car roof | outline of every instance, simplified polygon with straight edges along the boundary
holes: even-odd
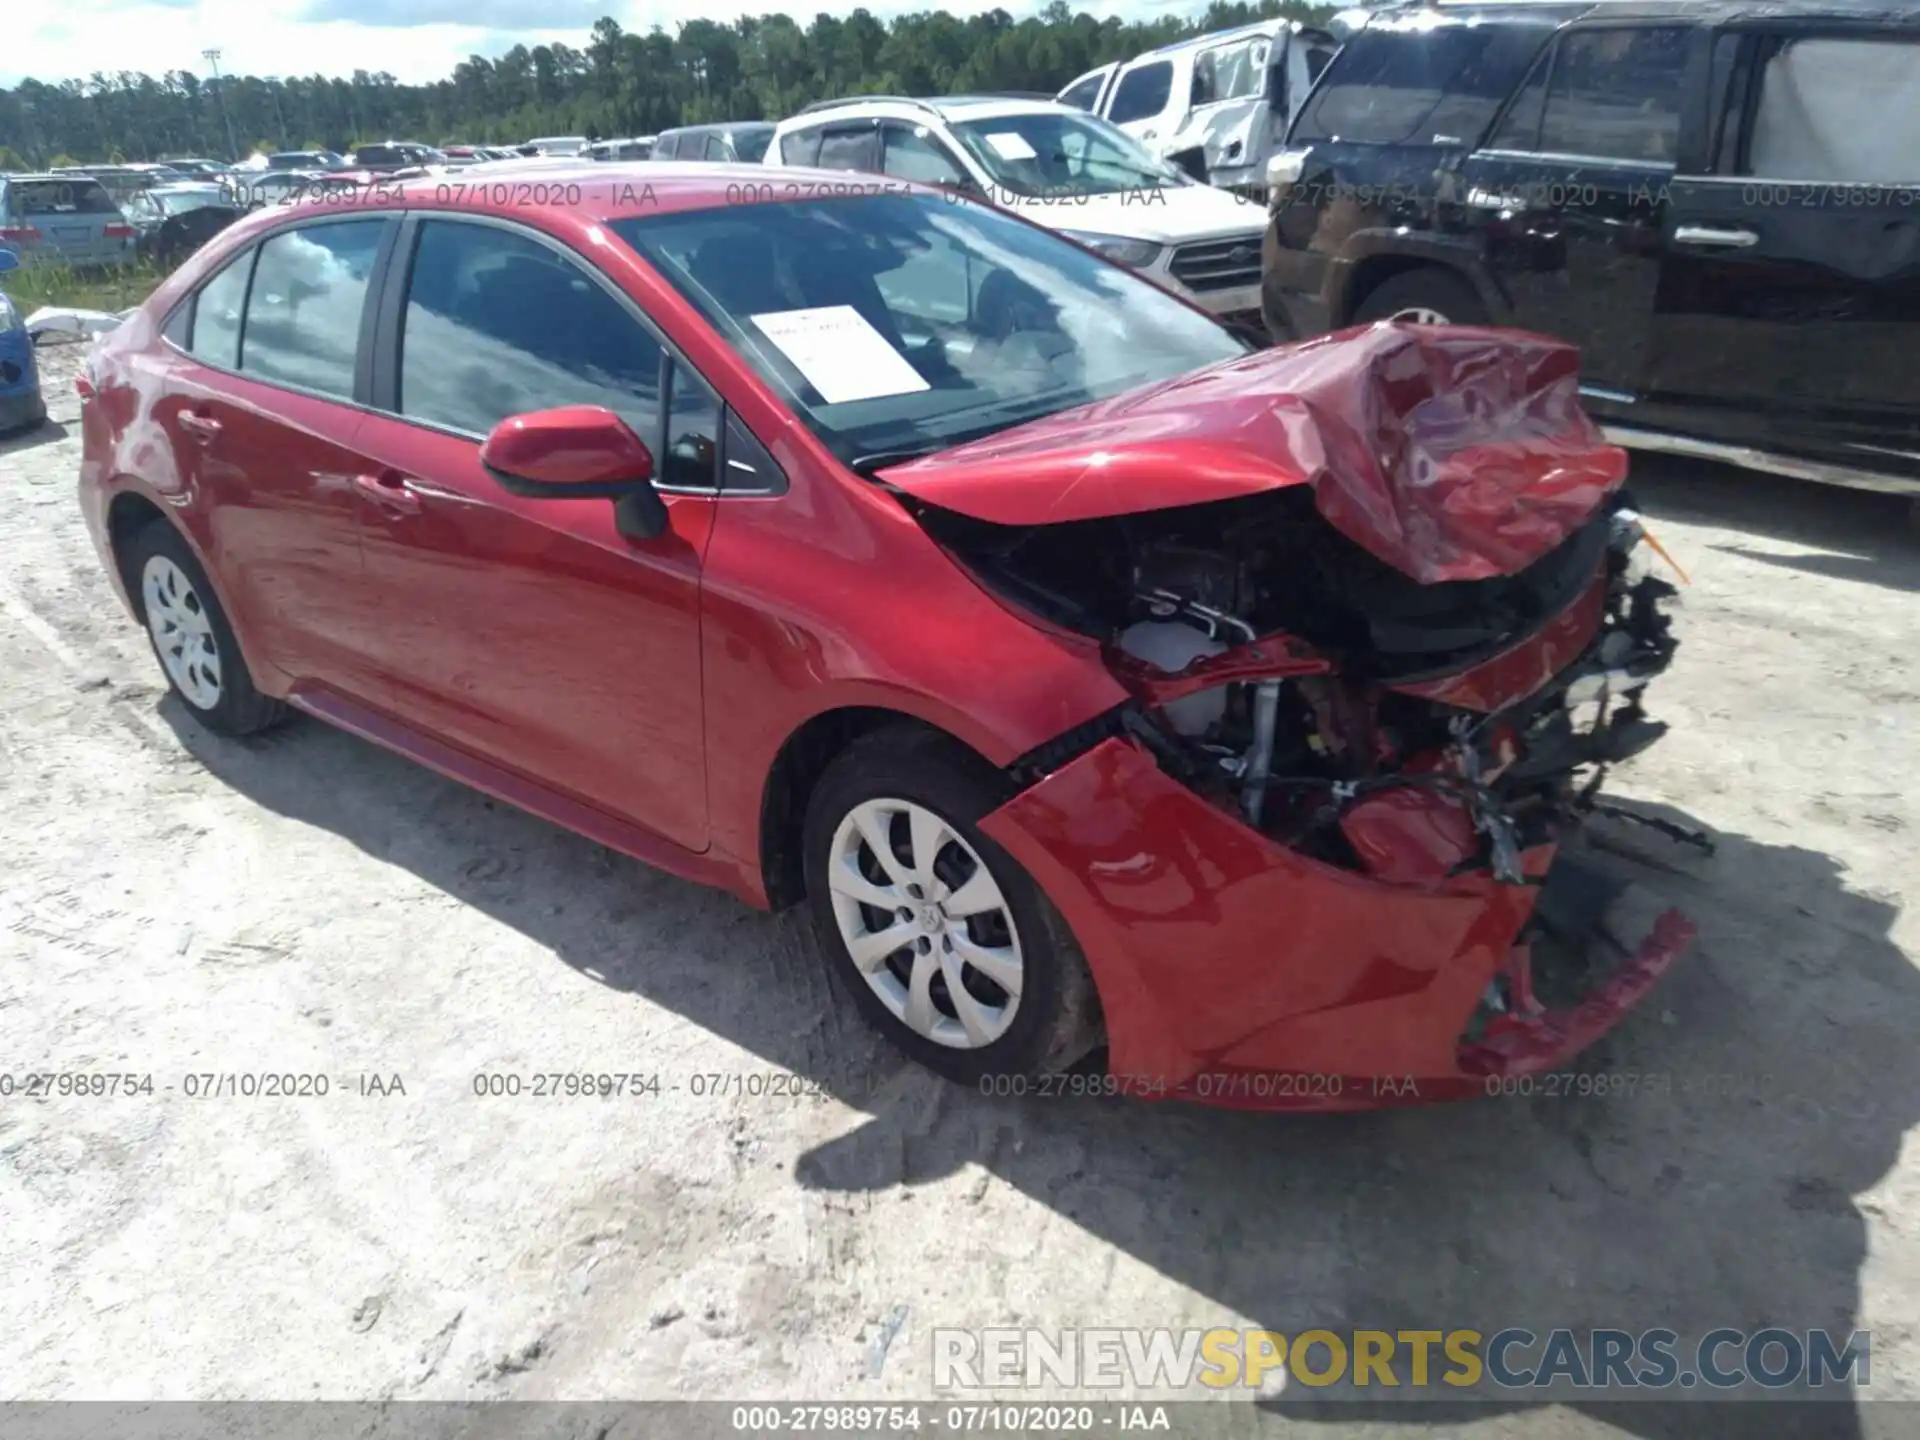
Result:
[[[640,139],[653,138],[658,139],[687,134],[716,134],[729,135],[762,128],[775,129],[776,121],[744,121],[739,122],[718,122],[676,127],[661,131],[654,137],[634,137]]]
[[[1151,59],[1163,59],[1236,41],[1276,35],[1291,23],[1282,17],[1241,26],[1212,32],[1174,42],[1143,53],[1124,63],[1128,68]]]
[[[1504,20],[1561,23],[1577,20],[1657,21],[1711,26],[1829,18],[1860,22],[1876,22],[1908,28],[1920,27],[1920,10],[1893,5],[1889,0],[1410,0],[1373,10],[1368,20],[1390,20],[1424,12],[1464,21]]]
[[[948,121],[975,121],[1038,113],[1086,116],[1085,110],[1047,98],[973,94],[923,98],[899,96],[859,96],[809,107],[780,123],[785,127],[804,121],[811,124],[864,111],[905,118],[924,117],[930,113]]]

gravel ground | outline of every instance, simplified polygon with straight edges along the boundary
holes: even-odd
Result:
[[[1700,920],[1701,944],[1585,1068],[1667,1079],[1614,1099],[1508,1099],[1369,1116],[1271,1118],[1117,1101],[984,1099],[903,1066],[834,1005],[799,927],[629,862],[307,720],[249,744],[205,736],[165,697],[158,669],[99,572],[72,499],[78,447],[69,351],[46,356],[56,425],[0,450],[0,1069],[151,1073],[153,1096],[0,1103],[0,1398],[919,1397],[931,1392],[932,1326],[1397,1326],[1870,1327],[1876,1397],[1920,1392],[1920,1162],[1906,1142],[1920,1115],[1916,788],[1920,551],[1897,501],[1693,467],[1646,465],[1636,487],[1690,575],[1676,666],[1652,693],[1673,734],[1617,777],[1616,790],[1711,829],[1721,846],[1711,862],[1667,852],[1656,883]],[[1358,1410],[1292,1411],[1286,1429],[1463,1435],[1703,1434],[1660,1409],[1480,1408],[1443,1423]],[[656,1072],[677,1090],[614,1102],[475,1097],[471,1077],[491,1071]],[[326,1099],[186,1099],[183,1076],[249,1070],[332,1076]],[[1817,1433],[1912,1434],[1902,1410],[1839,1402],[1821,1410]],[[769,1073],[799,1075],[814,1093],[798,1099],[746,1093]]]

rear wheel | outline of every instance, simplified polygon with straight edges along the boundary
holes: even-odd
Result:
[[[285,718],[285,706],[258,693],[227,620],[198,561],[180,535],[164,521],[155,521],[140,532],[133,545],[131,570],[148,636],[171,688],[198,721],[218,733],[239,736],[263,730]]]
[[[827,769],[810,798],[803,839],[809,906],[837,977],[869,1022],[912,1058],[949,1079],[971,1084],[999,1074],[1030,1076],[1064,1069],[1091,1049],[1098,1037],[1097,1005],[1090,974],[1063,920],[1014,859],[976,828],[978,820],[1008,798],[1011,789],[997,771],[955,742],[930,731],[902,725],[856,741]]]
[[[1354,312],[1353,321],[1357,324],[1389,319],[1425,324],[1486,324],[1489,319],[1488,310],[1470,284],[1454,273],[1432,266],[1392,275],[1365,296]]]

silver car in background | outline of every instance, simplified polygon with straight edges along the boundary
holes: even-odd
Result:
[[[17,251],[23,264],[59,262],[78,268],[117,265],[133,259],[136,233],[102,183],[88,175],[65,172],[0,175],[0,244]]]

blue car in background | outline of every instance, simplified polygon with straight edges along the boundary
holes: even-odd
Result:
[[[32,342],[25,325],[25,317],[0,288],[0,433],[39,426],[47,419],[47,413],[40,387]],[[0,246],[0,275],[17,268],[21,262],[13,250]]]

